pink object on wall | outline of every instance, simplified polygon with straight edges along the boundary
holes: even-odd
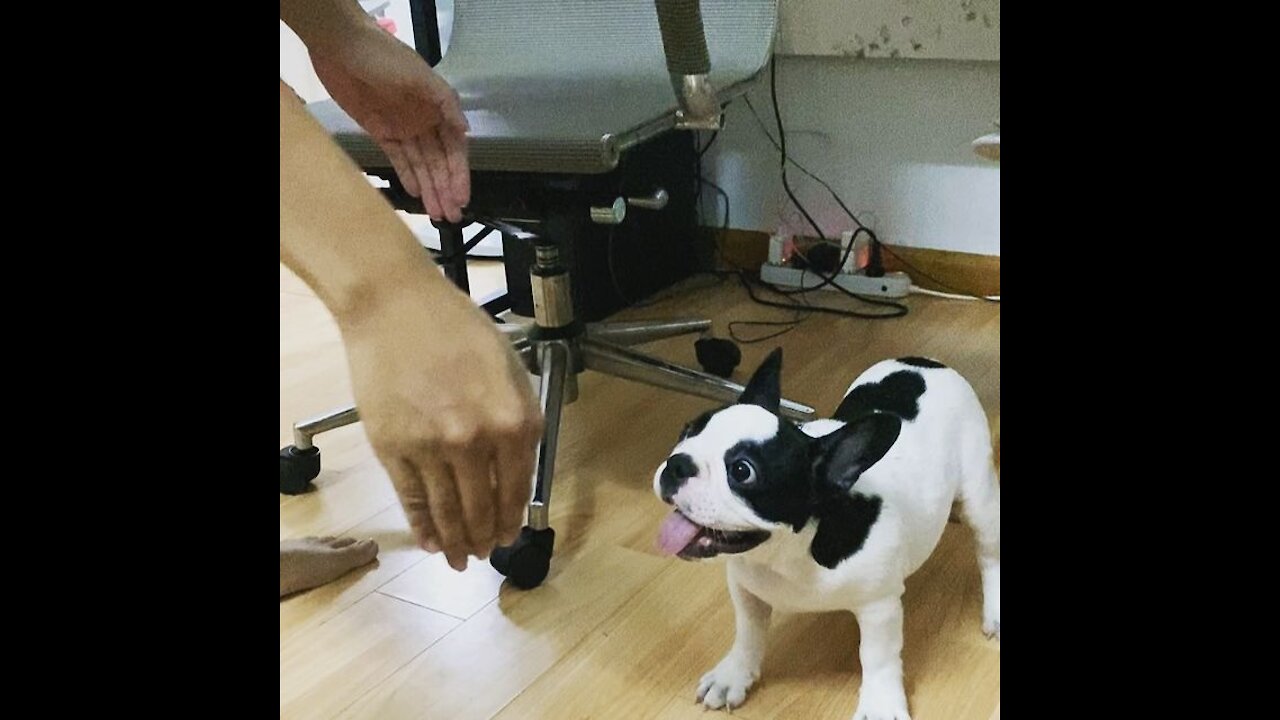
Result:
[[[376,21],[379,26],[391,34],[395,35],[397,31],[397,27],[393,19],[385,17],[379,17]]]

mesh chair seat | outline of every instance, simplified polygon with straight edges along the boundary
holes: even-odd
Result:
[[[678,107],[665,64],[661,35],[652,0],[457,0],[451,46],[436,70],[458,92],[471,129],[469,159],[472,170],[596,174],[615,169],[622,151],[674,127]],[[702,0],[702,13],[712,68],[711,79],[723,102],[743,90],[764,68],[770,55],[777,14],[777,0]],[[390,163],[363,130],[332,101],[309,104],[309,110],[362,168],[388,168]]]

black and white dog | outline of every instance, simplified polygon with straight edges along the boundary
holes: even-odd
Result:
[[[760,673],[771,609],[798,612],[851,610],[860,625],[863,679],[855,720],[909,720],[902,670],[904,580],[925,562],[939,541],[958,495],[977,537],[983,589],[983,631],[999,638],[999,491],[987,418],[973,389],[958,373],[930,359],[910,358],[880,362],[856,378],[832,419],[797,425],[779,416],[781,351],[774,350],[752,377],[738,403],[703,415],[687,425],[673,451],[654,476],[655,493],[676,508],[662,526],[658,543],[664,552],[695,560],[729,553],[727,579],[736,614],[736,636],[730,652],[699,682],[696,698],[710,708],[740,706]]]

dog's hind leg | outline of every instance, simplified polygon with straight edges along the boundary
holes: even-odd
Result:
[[[983,589],[983,631],[987,636],[999,639],[1000,633],[1000,488],[989,441],[982,441],[969,456],[963,466],[960,490],[966,520],[974,531],[977,542]]]
[[[730,563],[727,575],[729,589],[735,611],[735,638],[729,653],[709,672],[701,679],[697,691],[697,701],[712,709],[737,707],[744,702],[748,691],[759,677],[765,649],[767,632],[772,610],[771,606],[741,585],[735,578],[734,566]]]

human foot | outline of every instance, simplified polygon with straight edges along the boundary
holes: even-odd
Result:
[[[280,597],[329,583],[353,569],[372,562],[376,557],[379,549],[375,541],[327,536],[287,540],[280,542]]]

